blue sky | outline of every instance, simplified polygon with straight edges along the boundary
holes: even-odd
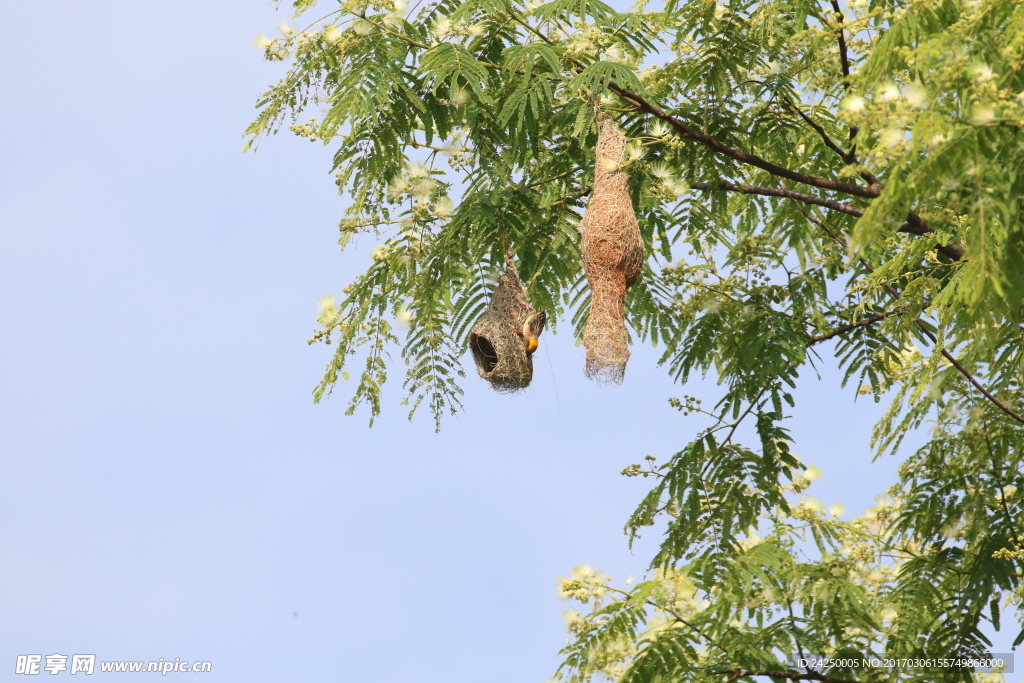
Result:
[[[427,415],[408,423],[397,390],[389,392],[384,415],[370,431],[365,414],[345,418],[346,387],[320,406],[310,399],[331,349],[304,343],[314,324],[317,296],[338,291],[366,262],[371,242],[339,255],[335,227],[344,207],[328,173],[330,150],[286,134],[265,140],[256,154],[240,152],[257,95],[280,73],[251,43],[283,17],[265,2],[83,3],[60,0],[7,6],[9,56],[0,71],[5,105],[0,112],[0,280],[4,329],[0,344],[0,670],[13,671],[16,654],[96,654],[99,660],[210,660],[209,681],[542,681],[553,673],[564,637],[554,580],[584,561],[621,580],[644,571],[655,538],[647,538],[631,554],[620,530],[646,485],[618,473],[647,454],[665,458],[689,440],[700,423],[670,408],[666,399],[686,393],[715,401],[714,381],[675,387],[657,366],[653,350],[636,348],[623,387],[599,389],[582,377],[582,352],[565,333],[543,338],[533,387],[522,396],[497,396],[472,375],[466,382],[465,411],[436,434]],[[883,408],[839,390],[836,375],[803,378],[792,426],[797,454],[826,473],[811,492],[858,513],[889,484],[895,460],[870,461],[868,430]]]

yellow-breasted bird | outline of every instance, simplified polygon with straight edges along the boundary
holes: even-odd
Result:
[[[532,355],[537,349],[539,344],[539,336],[543,332],[546,321],[547,315],[545,311],[541,310],[529,315],[524,322],[522,330],[522,334],[526,343],[526,347],[527,353]]]

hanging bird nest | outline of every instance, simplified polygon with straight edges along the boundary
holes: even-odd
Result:
[[[592,296],[589,316],[583,336],[583,343],[586,348],[586,376],[602,384],[618,384],[622,382],[630,353],[625,322],[625,292],[640,277],[644,256],[643,243],[629,191],[629,176],[621,168],[626,142],[625,136],[609,115],[595,105],[598,134],[595,156],[595,167],[593,191],[582,221],[582,237],[581,250]]]
[[[501,393],[513,393],[529,387],[533,373],[532,353],[536,346],[536,340],[542,330],[546,314],[542,311],[536,311],[527,301],[526,290],[513,263],[510,252],[506,250],[506,261],[505,270],[492,297],[489,307],[472,328],[469,335],[469,345],[479,375],[490,383],[495,390]]]

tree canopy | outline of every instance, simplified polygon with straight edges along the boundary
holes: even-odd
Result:
[[[659,345],[666,370],[681,383],[696,372],[717,374],[724,389],[713,408],[690,396],[673,400],[679,410],[707,412],[711,423],[673,456],[626,469],[656,483],[625,527],[632,538],[654,524],[664,536],[648,581],[617,587],[584,566],[562,582],[563,594],[590,607],[567,615],[571,636],[558,676],[574,682],[601,676],[618,681],[880,680],[974,680],[971,668],[873,667],[853,656],[871,652],[921,659],[984,656],[1007,608],[1024,609],[1021,353],[1024,294],[1024,238],[1020,210],[1024,153],[1024,3],[1017,0],[672,0],[616,9],[599,0],[448,0],[425,2],[351,0],[316,9],[314,0],[295,1],[296,26],[282,24],[280,37],[260,39],[268,59],[289,61],[288,74],[260,99],[251,139],[288,125],[295,133],[333,147],[337,185],[352,200],[340,225],[342,246],[354,235],[371,232],[381,239],[367,270],[344,289],[342,300],[324,299],[315,340],[337,348],[314,397],[321,398],[355,362],[358,376],[349,411],[365,403],[378,415],[390,348],[401,349],[410,414],[425,407],[436,422],[459,408],[467,332],[485,308],[503,264],[506,234],[532,305],[581,334],[590,300],[579,249],[580,221],[594,181],[595,99],[630,139],[622,162],[646,249],[643,273],[626,298],[632,337]],[[798,374],[834,361],[851,390],[892,403],[870,438],[878,454],[895,450],[910,431],[929,425],[929,441],[902,462],[898,482],[866,516],[848,521],[806,493],[814,474],[793,456],[783,419],[800,409],[791,395]],[[796,667],[787,656],[851,655],[841,663]]]

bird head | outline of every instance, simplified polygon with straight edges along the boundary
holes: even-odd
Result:
[[[547,315],[545,311],[541,310],[533,313],[528,316],[524,322],[522,331],[527,347],[527,353],[531,354],[535,352],[539,345],[539,336],[543,331],[546,321]]]

